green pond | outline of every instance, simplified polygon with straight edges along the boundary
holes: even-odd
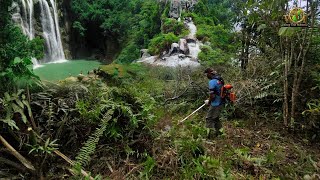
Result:
[[[52,81],[56,81],[64,79],[70,76],[76,76],[82,72],[83,72],[84,76],[87,72],[99,67],[101,63],[97,61],[79,60],[64,60],[66,61],[62,61],[55,63],[51,63],[43,64],[39,67],[38,67],[33,70],[35,74],[41,78],[43,80]]]

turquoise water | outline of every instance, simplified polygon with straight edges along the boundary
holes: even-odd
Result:
[[[44,64],[39,67],[38,67],[33,70],[35,74],[41,78],[43,80],[52,81],[56,81],[64,79],[70,76],[76,76],[82,72],[86,76],[87,72],[99,67],[101,63],[97,61],[79,60],[70,60],[68,61],[61,61],[58,63],[54,63]]]

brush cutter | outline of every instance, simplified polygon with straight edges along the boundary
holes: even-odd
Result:
[[[178,125],[182,123],[195,113],[205,106],[206,104],[205,102],[204,104],[199,107],[199,108],[192,112],[192,113],[182,120],[178,122]]]

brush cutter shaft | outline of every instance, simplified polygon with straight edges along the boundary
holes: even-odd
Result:
[[[180,121],[179,122],[178,124],[182,123],[195,113],[205,106],[206,105],[204,102],[204,104],[194,111],[189,115],[187,117]]]

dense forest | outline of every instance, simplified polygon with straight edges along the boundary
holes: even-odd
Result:
[[[320,179],[320,5],[319,0],[123,0],[0,0],[0,179],[298,179],[311,180]],[[236,94],[236,102],[225,102],[220,117],[222,124],[219,137],[209,138],[210,130],[206,125],[206,115],[211,105],[205,106],[204,101],[211,98],[207,77],[203,73],[210,67],[223,77],[225,83],[233,85],[232,92]],[[57,65],[56,59],[63,60],[63,64],[49,73],[49,77],[57,76],[68,63],[86,59],[89,64],[100,62],[99,67],[79,71],[76,76],[67,71],[68,76],[55,80],[45,79],[36,71],[51,65]]]

